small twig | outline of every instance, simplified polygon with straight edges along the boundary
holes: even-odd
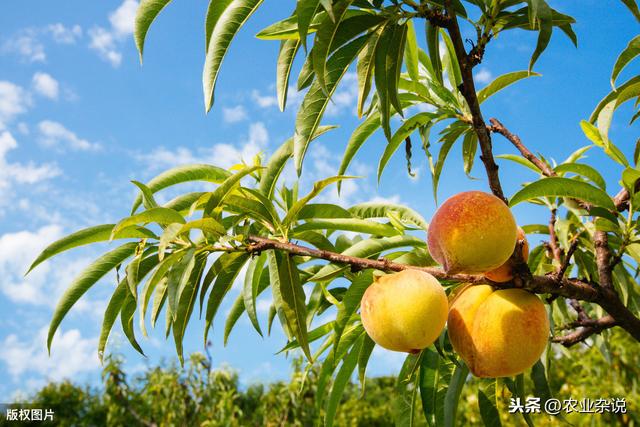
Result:
[[[562,256],[557,237],[555,230],[556,218],[557,209],[551,209],[551,214],[548,226],[550,239],[549,244],[553,257],[557,263],[559,268],[562,264]]]
[[[578,239],[579,233],[572,241],[564,257],[564,259],[557,271],[557,276],[560,280],[563,277],[570,265],[571,260],[573,255],[577,249],[579,241]]]
[[[584,341],[593,335],[601,332],[606,329],[616,326],[617,324],[613,317],[608,315],[598,319],[589,319],[574,322],[568,326],[571,328],[580,328],[573,332],[559,337],[554,337],[551,341],[561,344],[566,347],[570,347]]]
[[[556,173],[548,165],[535,155],[524,145],[519,137],[511,132],[496,118],[491,118],[490,121],[491,125],[489,130],[503,135],[508,140],[519,150],[523,157],[530,161],[532,163],[540,170],[542,174],[548,177],[556,176]]]

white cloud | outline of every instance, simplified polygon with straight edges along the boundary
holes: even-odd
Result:
[[[121,64],[122,58],[122,54],[119,52],[116,40],[114,34],[101,27],[97,27],[89,30],[90,42],[89,47],[97,52],[101,58],[110,63],[113,67],[117,67]]]
[[[48,327],[44,325],[31,340],[21,340],[16,334],[10,334],[5,338],[0,347],[0,360],[4,362],[11,377],[16,381],[26,374],[36,374],[54,381],[59,381],[66,378],[71,378],[80,373],[93,371],[99,368],[99,361],[96,350],[97,344],[97,338],[84,338],[78,329],[72,329],[65,332],[61,330],[55,335],[50,357],[46,352],[46,340]]]
[[[44,62],[46,59],[46,55],[43,44],[39,39],[39,30],[32,28],[26,28],[4,42],[2,49],[3,52],[14,53],[18,55],[28,62]]]
[[[245,140],[234,143],[222,143],[216,144],[210,149],[202,149],[195,153],[190,149],[185,147],[178,147],[173,150],[162,147],[156,149],[148,154],[137,155],[138,159],[147,163],[150,169],[155,170],[168,168],[183,164],[196,163],[207,163],[226,168],[243,161],[250,163],[253,157],[266,149],[269,139],[268,131],[262,122],[257,122],[250,125],[249,132]]]
[[[120,49],[123,42],[133,33],[135,20],[135,16],[138,5],[137,0],[124,0],[122,4],[114,11],[109,15],[110,29],[98,26],[89,30],[89,34],[90,40],[89,47],[97,52],[100,57],[108,62],[114,67],[118,67],[122,61],[122,56]]]
[[[238,105],[238,106],[226,108],[228,107],[223,107],[223,118],[225,122],[230,123],[236,123],[247,119],[248,115],[246,109],[242,105]]]
[[[57,122],[49,120],[45,120],[38,123],[38,128],[40,136],[39,139],[42,144],[47,147],[59,147],[64,144],[73,150],[84,151],[93,150],[97,150],[101,148],[99,144],[90,142],[88,140],[80,138],[73,132],[64,127],[63,125]]]
[[[344,75],[337,89],[334,93],[328,105],[327,106],[325,114],[328,116],[338,116],[346,110],[351,110],[355,116],[357,112],[355,107],[358,96],[358,81],[356,73],[350,72]]]
[[[53,164],[45,164],[37,166],[31,162],[27,164],[15,163],[10,163],[6,158],[8,152],[18,147],[16,140],[9,131],[5,131],[0,134],[0,196],[6,196],[5,192],[8,191],[13,183],[26,184],[33,184],[56,176],[60,174],[60,170]]]
[[[485,83],[483,84],[489,83],[492,79],[492,73],[486,68],[482,68],[474,75],[474,80],[479,83]]]
[[[34,27],[24,28],[5,40],[0,50],[5,53],[13,53],[18,55],[24,60],[31,62],[45,62],[47,58],[44,45],[42,41],[42,37],[51,37],[53,41],[59,44],[74,44],[78,39],[82,37],[82,28],[78,25],[67,27],[60,23],[55,23],[47,26],[38,28]]]
[[[67,27],[60,23],[56,23],[54,24],[50,24],[47,28],[48,32],[52,37],[55,42],[61,44],[74,44],[78,39],[82,37],[82,29],[80,25],[76,25],[69,27]]]
[[[7,124],[20,114],[25,113],[32,102],[29,93],[20,86],[14,84],[8,81],[0,81],[0,130],[6,128]]]
[[[276,96],[271,95],[267,95],[263,96],[255,89],[252,93],[252,98],[260,108],[278,107],[278,102]]]
[[[138,2],[135,0],[124,0],[122,4],[113,12],[109,15],[109,20],[114,31],[119,36],[126,36],[133,34],[135,21],[136,12],[138,7]]]
[[[36,72],[33,77],[32,81],[34,90],[39,94],[48,98],[53,99],[57,99],[59,94],[59,85],[58,81],[49,74],[42,72]]]
[[[62,237],[62,228],[56,225],[49,225],[34,231],[21,231],[13,233],[7,233],[0,236],[0,273],[4,279],[0,282],[0,288],[3,294],[13,302],[29,304],[51,306],[54,302],[51,298],[54,284],[50,282],[50,274],[55,273],[48,262],[44,263],[26,277],[24,275],[32,262],[38,254],[45,246]]]

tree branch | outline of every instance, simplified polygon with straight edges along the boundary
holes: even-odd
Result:
[[[553,257],[556,261],[559,269],[562,264],[562,257],[556,233],[555,231],[556,217],[557,210],[555,208],[551,210],[551,215],[548,226],[550,239],[549,238],[549,243]]]
[[[450,24],[446,27],[448,31],[452,41],[457,59],[460,66],[462,82],[459,88],[469,107],[472,117],[472,125],[477,136],[482,154],[480,157],[483,163],[488,177],[489,185],[493,194],[507,203],[499,178],[498,170],[498,166],[495,162],[492,151],[492,145],[490,133],[483,118],[476,92],[472,69],[474,65],[473,61],[469,57],[465,49],[458,22],[450,0],[445,0],[444,4],[446,12],[450,19]]]
[[[355,257],[329,251],[306,247],[289,242],[257,236],[247,236],[248,245],[234,250],[243,250],[250,253],[261,253],[262,251],[274,249],[284,251],[293,255],[304,256],[325,260],[336,263],[349,265],[356,270],[369,269],[375,269],[388,272],[395,272],[407,269],[414,269],[426,272],[441,280],[475,284],[489,284],[497,288],[521,288],[537,294],[548,294],[561,296],[566,298],[592,302],[599,304],[614,318],[619,325],[630,333],[636,340],[640,341],[640,319],[636,318],[621,302],[614,290],[603,288],[576,278],[559,278],[555,275],[534,276],[529,273],[517,277],[510,283],[498,283],[492,282],[482,276],[461,274],[449,275],[439,268],[435,267],[420,267],[397,263],[384,259],[372,259]]]
[[[535,155],[524,145],[519,137],[511,132],[496,118],[490,118],[490,124],[491,122],[490,130],[503,135],[508,140],[519,150],[523,157],[532,163],[540,170],[542,174],[548,177],[557,176],[554,170],[548,165]]]
[[[551,341],[561,344],[567,348],[584,341],[591,336],[617,325],[615,320],[612,316],[608,315],[598,319],[587,319],[580,321],[573,322],[572,324],[568,325],[568,328],[580,328],[573,332],[559,337],[554,337]]]

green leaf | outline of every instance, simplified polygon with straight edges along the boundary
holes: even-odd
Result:
[[[207,48],[203,74],[203,84],[205,109],[208,113],[214,103],[214,92],[217,78],[221,64],[233,39],[240,28],[260,5],[263,0],[212,0],[207,15],[207,31],[211,30],[210,37],[207,33]]]
[[[169,4],[172,0],[141,0],[137,10],[135,19],[134,38],[139,53],[141,64],[142,62],[145,39],[150,26],[165,6]]]
[[[218,236],[226,234],[226,230],[220,223],[216,221],[211,218],[202,218],[204,219],[199,219],[188,222],[180,227],[178,234],[182,234],[190,231],[193,229],[197,229],[201,230],[205,233],[212,234],[215,236]]]
[[[100,362],[102,363],[104,356],[104,352],[109,335],[117,317],[120,312],[126,297],[128,293],[127,288],[126,280],[122,280],[115,290],[110,299],[104,314],[102,326],[99,338],[98,351]]]
[[[429,425],[434,425],[429,421],[435,419],[436,413],[436,409],[435,405],[438,387],[438,370],[440,362],[440,357],[437,352],[429,348],[423,350],[420,369],[419,385],[423,411],[426,420],[428,421]]]
[[[526,71],[516,71],[505,74],[498,77],[477,93],[478,100],[480,104],[487,100],[487,99],[501,90],[520,80],[534,76],[540,76],[541,74],[524,70]]]
[[[320,87],[325,93],[329,92],[325,79],[325,75],[327,70],[327,59],[329,55],[329,50],[335,39],[342,20],[348,8],[353,0],[339,0],[332,6],[333,16],[328,16],[322,21],[314,38],[314,46],[311,52],[312,58],[312,62],[316,77]]]
[[[144,184],[134,180],[130,181],[141,190],[141,192],[143,199],[143,206],[147,209],[158,207],[158,205],[154,198],[153,194],[149,188]]]
[[[350,379],[351,376],[356,367],[359,355],[363,345],[363,338],[361,337],[352,348],[344,359],[333,383],[325,409],[325,427],[329,427],[333,426],[334,418],[345,388]]]
[[[315,182],[311,191],[307,195],[295,202],[288,211],[282,222],[286,226],[294,222],[297,218],[300,212],[308,203],[311,200],[321,193],[327,186],[345,179],[351,179],[356,177],[344,176],[336,176],[328,178]]]
[[[120,246],[102,255],[80,273],[73,281],[66,290],[58,302],[50,322],[47,341],[47,348],[50,353],[52,340],[57,329],[63,319],[71,308],[82,296],[86,291],[109,272],[133,254],[138,246],[138,242],[131,242]]]
[[[248,266],[244,281],[242,296],[248,316],[252,324],[258,333],[262,336],[262,332],[260,326],[257,316],[256,307],[256,301],[257,295],[261,292],[260,285],[264,266],[267,260],[267,254],[263,252],[260,256],[253,258],[250,262]]]
[[[179,298],[175,314],[175,318],[173,326],[173,333],[177,354],[182,367],[184,365],[183,348],[183,340],[185,332],[193,311],[198,292],[198,289],[206,263],[206,254],[201,254],[196,257],[194,269],[189,272],[188,277],[185,272],[178,296]]]
[[[514,206],[527,200],[540,197],[565,197],[574,198],[605,209],[616,210],[611,198],[602,190],[587,183],[567,178],[557,177],[551,177],[535,181],[529,184],[512,196],[509,202],[509,206]]]
[[[372,353],[375,346],[375,342],[366,334],[363,334],[364,341],[360,353],[358,357],[358,374],[359,380],[361,385],[362,393],[364,393],[365,384],[366,380],[366,369],[370,358]]]
[[[366,258],[377,256],[384,251],[400,247],[425,247],[425,240],[409,235],[401,235],[392,237],[374,238],[363,240],[354,244],[341,253],[345,255]],[[325,266],[312,277],[309,281],[320,282],[326,280],[345,267],[334,264],[330,264]]]
[[[285,111],[290,75],[292,66],[300,45],[300,40],[282,40],[278,56],[276,80],[276,89],[279,107],[281,111]]]
[[[463,156],[464,170],[468,177],[469,176],[473,167],[477,150],[478,144],[477,134],[473,131],[469,131],[464,135],[462,152]]]
[[[414,28],[413,21],[409,20],[407,23],[407,29],[406,44],[404,58],[408,74],[413,82],[417,84],[420,84],[419,71],[419,48],[417,42],[416,33]]]
[[[376,49],[374,61],[374,78],[379,101],[379,109],[381,116],[381,122],[386,138],[391,139],[390,119],[391,117],[391,105],[393,105],[398,113],[402,114],[403,110],[398,97],[398,85],[404,52],[407,27],[406,25],[392,25],[384,31],[381,36]]]
[[[206,313],[205,332],[204,330],[205,341],[217,311],[221,304],[224,297],[231,288],[242,267],[250,257],[250,253],[238,252],[222,254],[219,259],[219,268],[217,271],[218,274],[209,296]]]
[[[365,35],[354,40],[338,49],[329,59],[326,65],[326,72],[325,81],[327,90],[324,92],[318,81],[314,81],[304,98],[296,117],[294,140],[294,162],[298,176],[300,175],[305,154],[327,106],[331,96],[337,87],[339,82],[355,58],[366,42],[369,36]]]
[[[595,123],[599,115],[603,108],[613,101],[615,101],[622,92],[626,89],[640,82],[640,75],[631,78],[627,81],[611,92],[601,100],[592,113],[589,119],[589,123]]]
[[[73,248],[97,242],[108,241],[111,237],[114,224],[104,224],[83,229],[62,238],[48,245],[38,256],[30,266],[26,274],[30,272],[37,266],[48,259],[58,254]],[[152,238],[156,236],[148,230],[140,227],[126,227],[116,234],[115,238]]]
[[[152,193],[154,193],[171,186],[182,183],[196,181],[203,181],[217,183],[221,182],[231,175],[230,172],[215,166],[204,164],[189,164],[170,169],[157,176],[147,183],[146,185]],[[134,202],[131,212],[132,216],[137,209],[143,202],[142,194],[138,194]]]
[[[256,38],[264,40],[300,39],[300,34],[298,24],[298,17],[294,15],[272,24],[257,33]],[[308,34],[316,31],[320,23],[328,15],[324,12],[319,12],[313,17],[311,22],[308,27]]]
[[[415,354],[410,354],[407,356],[396,381],[395,390],[395,396],[393,408],[395,424],[398,427],[402,427],[406,426],[413,427],[415,422],[415,411],[419,388],[416,382],[416,377],[422,358],[422,352]]]
[[[184,253],[183,251],[177,251],[172,253],[162,260],[157,257],[158,261],[158,265],[153,274],[145,284],[141,293],[140,304],[140,328],[145,336],[147,336],[145,322],[146,310],[152,295],[154,291],[162,279],[166,278],[166,274],[173,265],[180,260]]]
[[[297,233],[302,231],[315,230],[340,230],[388,237],[400,234],[402,233],[389,225],[372,221],[352,218],[336,218],[332,219],[325,219],[309,220],[293,229]]]
[[[452,41],[448,34],[445,30],[441,29],[442,37],[445,43],[446,50],[444,55],[445,69],[450,84],[452,88],[457,88],[462,82],[462,80],[460,68]]]
[[[432,66],[435,74],[436,81],[442,84],[444,83],[443,79],[442,64],[441,60],[439,42],[440,44],[440,35],[439,28],[427,21],[425,27],[429,57]]]
[[[591,140],[596,146],[603,148],[604,151],[611,159],[624,166],[629,166],[628,160],[627,160],[625,155],[621,152],[619,148],[614,145],[601,130],[598,129],[590,123],[584,120],[583,119],[580,123],[581,128],[587,138]]]
[[[277,266],[278,280],[271,282],[273,288],[276,308],[283,315],[287,328],[300,344],[302,350],[309,361],[312,360],[307,334],[305,296],[296,265],[288,254],[270,251],[269,256],[270,268],[275,267],[274,262]]]
[[[212,192],[210,197],[207,202],[204,212],[205,215],[211,215],[217,219],[221,219],[220,215],[215,215],[214,212],[221,204],[223,200],[227,197],[235,187],[239,185],[241,179],[255,171],[262,168],[261,166],[253,166],[249,167],[245,167],[229,177],[223,182]]]
[[[309,30],[309,27],[321,1],[319,0],[297,0],[297,2],[295,14],[297,18],[299,37],[306,52],[307,46],[306,41]]]
[[[623,4],[629,9],[636,19],[636,20],[640,21],[640,11],[636,2],[636,0],[622,0]]]
[[[163,224],[179,223],[184,224],[186,220],[179,213],[174,210],[162,207],[156,207],[131,216],[120,221],[113,229],[110,236],[112,239],[117,235],[119,231],[131,226],[143,223],[143,224],[154,222],[154,223]]]
[[[364,202],[350,207],[348,211],[357,218],[386,218],[389,212],[392,212],[397,215],[401,221],[410,223],[426,231],[428,227],[427,221],[416,211],[408,207],[398,204],[390,203]]]
[[[375,60],[375,53],[382,34],[385,30],[387,24],[384,24],[370,35],[371,36],[364,49],[359,53],[356,70],[358,79],[358,92],[357,111],[358,117],[362,117],[364,109],[364,105],[370,92]]]
[[[125,335],[132,346],[132,347],[142,355],[146,357],[142,349],[136,339],[133,324],[133,320],[136,307],[136,303],[135,299],[131,293],[126,293],[125,299],[120,312],[120,317],[122,329]]]
[[[509,160],[513,162],[521,165],[533,171],[538,174],[541,174],[541,171],[535,164],[519,155],[509,154],[505,154],[501,155],[497,155],[494,157],[501,159]]]
[[[549,43],[553,30],[552,10],[547,4],[545,0],[530,0],[532,5],[531,9],[536,10],[534,14],[534,20],[536,18],[539,29],[539,33],[537,43],[529,64],[529,71],[532,71],[534,65],[541,54],[545,50]]]
[[[291,157],[293,153],[293,138],[289,138],[279,147],[269,159],[261,177],[259,185],[260,192],[267,198],[272,198],[277,181],[287,162]],[[335,128],[335,126],[319,126],[316,130],[312,138],[312,140]]]
[[[640,36],[637,36],[632,39],[618,57],[612,71],[611,80],[611,84],[613,89],[615,90],[615,82],[618,76],[623,69],[636,57],[640,54]]]
[[[298,215],[298,219],[303,219],[307,220],[333,218],[352,218],[352,215],[345,209],[338,205],[321,203],[317,204],[309,203],[301,209]]]
[[[336,349],[345,328],[349,320],[356,311],[360,305],[363,294],[373,282],[372,270],[365,270],[356,276],[356,277],[351,283],[344,295],[342,301],[342,306],[339,307],[334,326],[335,336],[334,349]]]
[[[434,198],[437,202],[437,192],[441,173],[448,154],[455,143],[458,139],[467,129],[467,127],[463,125],[455,125],[459,122],[455,122],[447,128],[446,132],[441,139],[442,143],[438,156],[438,158],[432,169],[432,189]]]
[[[334,326],[334,322],[330,321],[308,332],[308,340],[310,343],[318,340],[326,336],[332,331]],[[290,342],[284,347],[275,354],[278,354],[290,351],[301,347],[296,339]]]
[[[168,304],[167,317],[171,317],[172,323],[176,318],[177,310],[179,298],[182,291],[188,282],[195,267],[195,263],[196,259],[195,254],[195,249],[193,248],[187,250],[180,260],[174,265],[172,267],[167,276],[167,298]]]
[[[338,175],[343,175],[347,169],[355,155],[364,143],[381,125],[379,113],[373,113],[366,118],[355,130],[352,134],[348,142],[340,165],[338,171]],[[338,189],[339,191],[342,183],[338,183]]]
[[[502,425],[499,412],[497,408],[496,399],[496,379],[482,379],[478,388],[478,404],[481,418],[485,426],[490,427],[501,427]]]
[[[555,172],[560,174],[567,173],[573,173],[578,174],[585,177],[590,180],[595,184],[602,189],[606,191],[606,183],[604,179],[600,173],[594,168],[588,165],[579,163],[563,163],[554,168]]]
[[[457,365],[446,393],[444,405],[444,423],[445,427],[452,427],[456,426],[456,417],[459,399],[469,371],[464,363]]]
[[[402,143],[408,137],[418,128],[430,122],[439,115],[435,113],[423,112],[417,114],[410,118],[404,121],[400,127],[391,138],[384,150],[384,152],[379,161],[377,176],[379,183],[383,171],[391,157],[397,150]]]

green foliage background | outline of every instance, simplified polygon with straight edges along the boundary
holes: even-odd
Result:
[[[123,371],[122,360],[115,355],[106,359],[103,372],[104,387],[96,388],[65,382],[48,384],[28,399],[29,407],[54,409],[57,423],[62,426],[135,425],[190,426],[315,426],[324,418],[324,408],[317,405],[316,396],[319,366],[306,370],[302,359],[294,359],[291,380],[242,387],[237,373],[227,368],[210,369],[210,363],[203,354],[192,354],[184,369],[174,363],[167,366],[150,368],[132,378]],[[558,399],[603,398],[625,397],[628,414],[564,414],[564,420],[547,415],[531,415],[536,426],[572,425],[579,426],[639,425],[638,404],[640,397],[640,353],[634,351],[633,341],[624,332],[616,331],[611,338],[605,353],[594,347],[572,352],[570,357],[554,358],[550,372],[551,393]],[[356,426],[369,427],[394,425],[395,378],[391,377],[366,378],[364,391],[359,384],[350,382],[346,387],[334,422],[335,426]],[[457,425],[484,425],[477,409],[479,382],[474,380],[463,391],[458,410]],[[508,414],[509,389],[499,381],[497,401],[502,425],[527,426],[521,414]],[[425,418],[417,417],[414,426],[427,426]],[[0,426],[16,426],[20,423],[8,423],[0,415]],[[526,378],[526,388],[531,391],[534,387],[531,378]],[[415,410],[422,411],[419,398]]]

